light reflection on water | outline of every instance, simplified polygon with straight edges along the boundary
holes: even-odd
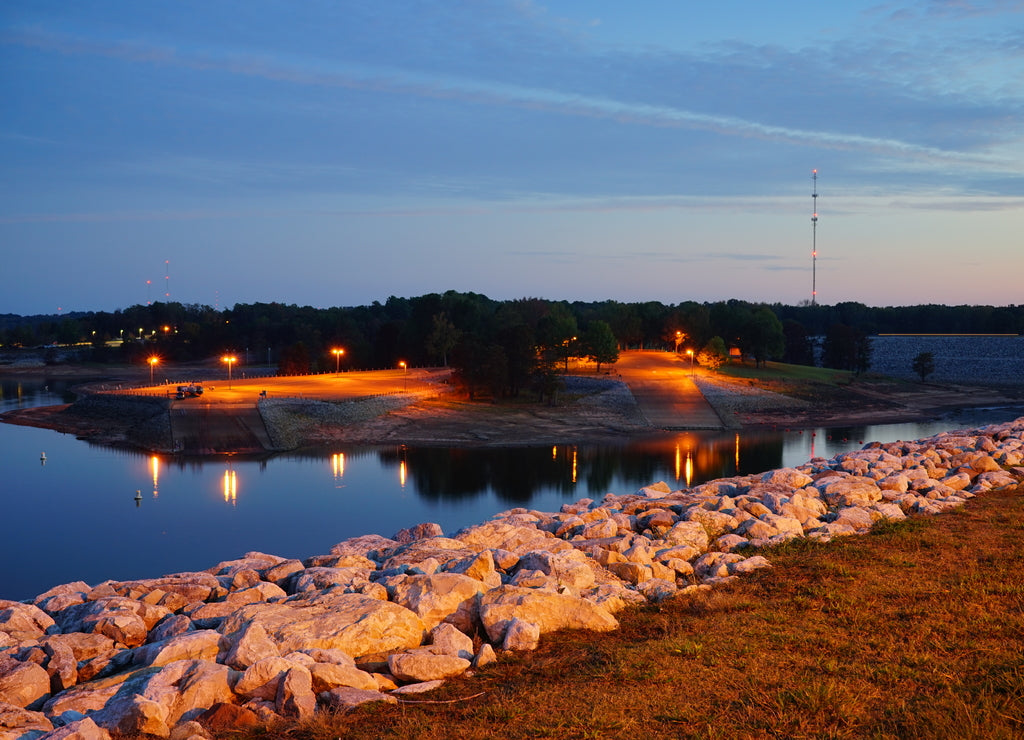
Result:
[[[369,532],[386,535],[424,521],[438,522],[448,534],[514,506],[555,512],[565,502],[631,492],[660,480],[677,489],[712,479],[800,464],[813,457],[828,457],[875,440],[916,439],[953,428],[969,428],[1016,417],[1024,411],[1003,409],[937,422],[781,432],[690,432],[623,446],[560,445],[509,449],[475,449],[403,447],[348,447],[262,459],[224,457],[213,460],[169,457],[92,445],[53,431],[0,424],[0,504],[5,514],[4,536],[0,538],[0,598],[27,599],[55,584],[81,579],[92,585],[107,579],[131,579],[201,569],[255,550],[298,559],[328,551],[332,543]],[[61,382],[12,383],[3,381],[0,409],[67,402]]]

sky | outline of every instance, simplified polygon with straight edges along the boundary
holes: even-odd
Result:
[[[534,297],[562,300],[807,302],[815,286],[817,303],[1018,305],[1024,302],[1024,6],[1021,0],[809,3],[763,1],[607,0],[237,0],[3,0],[0,11],[0,313],[33,314],[113,310],[164,299],[225,309],[239,303],[276,302],[320,307],[350,306],[450,290],[481,293],[498,300]]]

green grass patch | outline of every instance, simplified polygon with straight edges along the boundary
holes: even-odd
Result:
[[[764,366],[759,368],[752,364],[728,363],[719,368],[719,374],[732,378],[768,382],[810,382],[828,385],[845,385],[851,383],[854,376],[852,372],[811,366],[797,365],[775,362],[766,362]]]

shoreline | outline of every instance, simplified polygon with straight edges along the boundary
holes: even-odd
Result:
[[[384,408],[361,409],[352,401],[277,400],[276,411],[260,410],[269,426],[288,427],[287,443],[264,453],[319,448],[335,444],[479,447],[516,447],[551,444],[618,444],[676,434],[683,428],[664,429],[649,424],[624,381],[574,376],[573,389],[559,404],[470,402],[448,394],[425,398],[410,394],[411,403],[399,402]],[[959,411],[999,407],[1018,408],[1024,416],[1024,397],[1020,391],[1003,387],[927,384],[875,378],[828,390],[795,388],[811,398],[769,390],[748,382],[707,375],[699,377],[701,393],[722,420],[723,430],[807,429],[927,421]],[[139,445],[136,431],[141,419],[117,413],[79,413],[84,395],[74,403],[16,409],[0,414],[0,422],[55,430],[92,443],[164,453],[173,452],[170,444]],[[118,370],[103,378],[92,368],[65,368],[62,377],[84,380],[71,390],[82,394],[102,382],[122,382],[131,375]],[[42,372],[1,373],[38,379]]]

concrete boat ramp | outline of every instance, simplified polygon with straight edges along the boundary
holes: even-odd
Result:
[[[250,454],[264,453],[272,449],[272,444],[262,417],[254,403],[204,403],[198,399],[179,402],[173,402],[170,411],[171,433],[175,452],[190,455],[205,455],[231,453]]]

